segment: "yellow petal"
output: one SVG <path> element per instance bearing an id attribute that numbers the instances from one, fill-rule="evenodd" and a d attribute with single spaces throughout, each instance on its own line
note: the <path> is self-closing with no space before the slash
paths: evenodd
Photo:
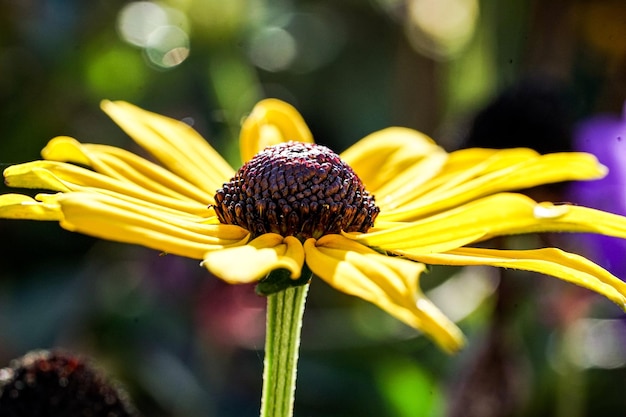
<path id="1" fill-rule="evenodd" d="M 479 240 L 487 234 L 490 227 L 494 226 L 496 222 L 514 222 L 518 220 L 519 205 L 508 204 L 512 201 L 517 202 L 517 195 L 509 194 L 496 194 L 498 195 L 484 198 L 446 212 L 417 221 L 407 222 L 397 226 L 360 234 L 353 233 L 344 235 L 367 246 L 381 248 L 385 250 L 408 249 L 414 249 L 419 250 L 423 253 L 433 253 L 447 251 Z M 527 198 L 520 195 L 521 200 L 525 203 Z"/>
<path id="2" fill-rule="evenodd" d="M 387 201 L 404 196 L 405 192 L 417 189 L 421 185 L 437 174 L 447 159 L 447 153 L 424 134 L 411 129 L 399 127 L 391 127 L 370 134 L 349 148 L 340 155 L 345 162 L 351 166 L 365 185 L 369 192 L 375 195 L 379 204 L 386 205 Z"/>
<path id="3" fill-rule="evenodd" d="M 65 136 L 60 136 L 51 139 L 41 152 L 42 157 L 47 160 L 52 160 L 62 162 L 71 162 L 77 164 L 93 167 L 92 157 L 85 152 L 83 144 L 79 143 L 76 139 Z"/>
<path id="4" fill-rule="evenodd" d="M 35 161 L 27 163 L 14 165 L 10 166 L 4 170 L 3 175 L 7 186 L 13 187 L 35 189 L 41 189 L 64 192 L 72 191 L 66 185 L 50 172 L 48 168 L 52 165 L 57 163 L 44 161 Z"/>
<path id="5" fill-rule="evenodd" d="M 498 235 L 543 232 L 572 232 L 593 233 L 622 238 L 626 238 L 626 217 L 590 208 L 566 204 L 558 205 L 548 202 L 536 203 L 529 198 L 524 209 L 521 202 L 519 220 L 513 224 L 504 224 L 495 226 L 483 239 L 488 239 Z"/>
<path id="6" fill-rule="evenodd" d="M 62 217 L 60 207 L 56 204 L 49 204 L 38 201 L 26 195 L 14 194 L 5 194 L 0 196 L 0 218 L 11 219 L 46 220 L 59 221 Z"/>
<path id="7" fill-rule="evenodd" d="M 168 169 L 204 191 L 212 194 L 234 175 L 234 171 L 222 157 L 192 128 L 181 121 L 144 110 L 129 103 L 121 101 L 105 101 L 101 103 L 102 109 L 133 139 L 154 156 Z"/>
<path id="8" fill-rule="evenodd" d="M 484 148 L 468 148 L 454 151 L 449 154 L 449 158 L 442 173 L 451 172 L 463 172 L 470 170 L 477 169 L 472 176 L 479 174 L 491 172 L 514 165 L 527 160 L 537 158 L 540 154 L 534 150 L 529 148 L 494 149 Z"/>
<path id="9" fill-rule="evenodd" d="M 563 251 L 555 248 L 548 248 L 533 250 L 503 250 L 472 248 L 460 248 L 449 252 L 437 254 L 423 254 L 418 252 L 414 253 L 409 250 L 396 252 L 411 259 L 431 264 L 454 265 L 486 265 L 531 271 L 553 276 L 589 289 L 605 296 L 626 310 L 626 284 L 599 266 L 581 256 Z"/>
<path id="10" fill-rule="evenodd" d="M 266 99 L 258 102 L 248 117 L 244 120 L 240 135 L 240 147 L 242 159 L 245 163 L 266 147 L 290 141 L 313 143 L 313 137 L 306 123 L 298 111 L 292 105 L 277 99 Z"/>
<path id="11" fill-rule="evenodd" d="M 389 251 L 409 249 L 426 254 L 451 250 L 463 245 L 501 235 L 541 232 L 589 232 L 626 238 L 626 217 L 616 215 L 588 208 L 568 205 L 554 205 L 550 203 L 537 203 L 524 195 L 509 193 L 499 193 L 424 219 L 412 222 L 408 222 L 403 225 L 369 233 L 355 234 L 345 234 L 348 238 L 356 240 L 368 246 L 379 247 Z"/>
<path id="12" fill-rule="evenodd" d="M 504 149 L 500 150 L 496 149 L 471 148 L 456 151 L 449 154 L 445 164 L 437 175 L 419 188 L 419 192 L 414 192 L 415 196 L 420 196 L 430 193 L 442 193 L 449 190 L 452 190 L 469 181 L 487 174 L 537 158 L 539 155 L 536 151 L 526 148 Z"/>
<path id="13" fill-rule="evenodd" d="M 270 272 L 277 269 L 288 269 L 292 279 L 299 279 L 304 262 L 304 251 L 301 243 L 294 236 L 283 237 L 277 234 L 268 233 L 260 236 L 250 242 L 246 245 L 225 249 L 207 252 L 202 263 L 209 271 L 221 279 L 231 284 L 256 282 L 263 278 Z"/>
<path id="14" fill-rule="evenodd" d="M 435 177 L 431 186 L 436 183 L 440 186 L 412 201 L 393 209 L 382 212 L 379 219 L 389 221 L 403 221 L 412 220 L 456 206 L 480 197 L 502 191 L 523 189 L 545 184 L 573 180 L 586 180 L 604 177 L 607 171 L 593 155 L 582 153 L 557 153 L 537 156 L 533 158 L 524 157 L 523 161 L 510 165 L 509 163 L 502 165 L 500 159 L 504 156 L 509 158 L 511 154 L 520 153 L 520 156 L 529 154 L 527 149 L 521 148 L 502 151 L 494 154 L 490 158 L 477 168 L 457 171 L 458 177 L 446 175 L 446 168 L 443 172 L 444 180 L 440 181 Z"/>
<path id="15" fill-rule="evenodd" d="M 156 193 L 179 199 L 199 202 L 205 205 L 213 202 L 213 195 L 204 191 L 164 168 L 123 149 L 107 145 L 83 144 L 70 137 L 56 137 L 50 141 L 42 151 L 42 156 L 48 160 L 86 165 L 93 169 L 97 172 L 119 180 L 134 184 Z"/>
<path id="16" fill-rule="evenodd" d="M 5 183 L 10 186 L 15 187 L 42 189 L 64 192 L 75 191 L 87 191 L 117 196 L 127 196 L 131 199 L 141 200 L 157 205 L 186 213 L 202 216 L 208 216 L 211 211 L 206 204 L 172 197 L 148 190 L 138 185 L 97 173 L 85 168 L 66 163 L 53 161 L 34 161 L 27 163 L 10 166 L 4 171 Z"/>
<path id="17" fill-rule="evenodd" d="M 376 305 L 393 316 L 411 326 L 422 331 L 434 340 L 447 352 L 456 352 L 464 343 L 464 338 L 460 330 L 422 294 L 418 287 L 418 277 L 424 269 L 424 265 L 397 258 L 388 257 L 362 246 L 356 249 L 355 244 L 339 235 L 327 235 L 317 241 L 309 238 L 304 245 L 307 264 L 312 272 L 337 290 L 363 299 Z"/>
<path id="18" fill-rule="evenodd" d="M 185 217 L 174 216 L 167 212 L 154 209 L 149 209 L 145 206 L 133 204 L 123 200 L 100 194 L 74 192 L 54 195 L 63 215 L 60 225 L 68 230 L 81 233 L 108 240 L 141 245 L 161 251 L 201 260 L 204 254 L 209 250 L 244 244 L 248 238 L 248 232 L 238 226 L 207 224 L 192 221 Z"/>

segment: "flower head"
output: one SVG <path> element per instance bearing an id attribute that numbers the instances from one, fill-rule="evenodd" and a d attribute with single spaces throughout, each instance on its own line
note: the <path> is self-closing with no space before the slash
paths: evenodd
<path id="1" fill-rule="evenodd" d="M 158 161 L 159 165 L 116 147 L 82 143 L 67 137 L 54 138 L 43 150 L 43 160 L 9 167 L 4 173 L 7 185 L 52 190 L 55 194 L 38 194 L 34 198 L 17 194 L 0 195 L 0 217 L 58 221 L 64 228 L 102 238 L 147 246 L 165 252 L 203 260 L 201 265 L 230 284 L 262 281 L 270 271 L 285 270 L 286 285 L 302 285 L 304 267 L 335 288 L 370 302 L 434 339 L 444 350 L 455 351 L 465 343 L 461 331 L 419 290 L 419 277 L 427 264 L 468 265 L 490 265 L 545 273 L 599 292 L 624 308 L 626 304 L 626 284 L 586 258 L 554 248 L 527 250 L 495 250 L 473 245 L 501 235 L 550 231 L 590 232 L 626 238 L 626 218 L 583 207 L 536 202 L 524 195 L 506 192 L 553 182 L 601 178 L 607 171 L 593 156 L 581 152 L 540 155 L 529 149 L 469 149 L 447 153 L 426 136 L 411 129 L 393 127 L 373 133 L 339 155 L 316 143 L 298 111 L 280 100 L 262 100 L 243 123 L 240 140 L 244 164 L 236 173 L 208 143 L 186 124 L 121 102 L 104 101 L 102 107 L 117 123 Z"/>
<path id="2" fill-rule="evenodd" d="M 269 233 L 276 233 L 285 237 L 294 236 L 303 241 L 308 238 L 319 238 L 328 234 L 338 234 L 342 232 L 365 232 L 372 227 L 379 210 L 357 175 L 339 156 L 326 147 L 312 143 L 304 143 L 291 141 L 265 148 L 241 167 L 234 177 L 216 192 L 214 209 L 221 223 L 238 225 L 247 229 L 254 237 Z"/>

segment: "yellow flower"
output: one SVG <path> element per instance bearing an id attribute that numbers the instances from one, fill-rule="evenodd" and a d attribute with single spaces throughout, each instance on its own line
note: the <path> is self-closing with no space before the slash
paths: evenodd
<path id="1" fill-rule="evenodd" d="M 0 217 L 58 221 L 65 229 L 115 241 L 142 245 L 165 252 L 202 260 L 202 265 L 229 284 L 261 281 L 272 270 L 285 270 L 296 283 L 305 267 L 338 290 L 367 300 L 409 325 L 423 331 L 447 351 L 455 351 L 465 343 L 461 331 L 421 293 L 418 281 L 427 264 L 462 265 L 488 265 L 546 273 L 595 291 L 626 308 L 626 284 L 585 258 L 553 248 L 530 250 L 499 250 L 468 246 L 501 235 L 541 232 L 592 232 L 626 238 L 626 218 L 583 207 L 536 202 L 525 195 L 505 192 L 553 182 L 601 178 L 607 171 L 593 156 L 581 153 L 539 154 L 529 149 L 469 149 L 447 153 L 426 136 L 411 129 L 393 127 L 373 133 L 339 155 L 314 142 L 306 123 L 293 107 L 276 99 L 262 100 L 242 124 L 241 153 L 246 164 L 237 172 L 192 128 L 183 123 L 122 102 L 103 101 L 102 109 L 161 164 L 157 164 L 122 149 L 104 145 L 80 143 L 69 137 L 56 137 L 42 150 L 43 160 L 12 166 L 3 172 L 8 186 L 51 190 L 57 193 L 28 196 L 13 193 L 0 196 Z"/>

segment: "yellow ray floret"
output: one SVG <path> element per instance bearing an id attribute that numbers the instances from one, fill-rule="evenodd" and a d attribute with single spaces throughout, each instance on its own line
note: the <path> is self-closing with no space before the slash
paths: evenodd
<path id="1" fill-rule="evenodd" d="M 265 99 L 258 103 L 243 123 L 240 135 L 240 150 L 242 159 L 245 163 L 266 147 L 289 141 L 312 143 L 313 137 L 305 121 L 296 109 L 288 103 L 274 99 Z"/>
<path id="2" fill-rule="evenodd" d="M 277 234 L 267 233 L 251 241 L 246 245 L 206 253 L 202 265 L 214 274 L 229 283 L 249 283 L 258 281 L 275 269 L 285 269 L 289 271 L 292 279 L 299 279 L 304 262 L 304 251 L 301 243 L 293 236 L 284 237 Z"/>
<path id="3" fill-rule="evenodd" d="M 65 194 L 57 194 L 55 198 L 64 216 L 60 225 L 68 230 L 87 234 L 109 240 L 142 245 L 164 252 L 199 259 L 209 250 L 244 244 L 247 240 L 249 234 L 245 229 L 231 225 L 214 225 L 195 222 L 187 218 L 174 216 L 165 212 L 130 203 L 124 200 L 104 195 L 77 192 Z"/>
<path id="4" fill-rule="evenodd" d="M 424 219 L 406 223 L 383 230 L 358 234 L 347 234 L 346 236 L 369 246 L 379 247 L 390 251 L 410 249 L 426 254 L 447 251 L 471 243 L 488 239 L 495 236 L 524 233 L 545 232 L 590 232 L 626 238 L 626 221 L 623 217 L 592 209 L 568 205 L 554 205 L 550 203 L 537 203 L 528 197 L 521 194 L 509 193 L 501 193 L 480 199 Z"/>
<path id="5" fill-rule="evenodd" d="M 349 148 L 340 155 L 343 160 L 355 170 L 369 191 L 377 197 L 379 204 L 393 203 L 407 192 L 411 195 L 412 190 L 419 189 L 422 184 L 426 183 L 442 169 L 448 157 L 447 153 L 424 134 L 408 128 L 392 127 L 370 134 Z"/>
<path id="6" fill-rule="evenodd" d="M 46 160 L 73 163 L 87 166 L 99 173 L 124 182 L 137 185 L 147 190 L 174 198 L 198 202 L 213 202 L 213 195 L 199 188 L 180 177 L 175 175 L 170 171 L 156 164 L 125 150 L 112 146 L 93 144 L 83 144 L 72 138 L 60 136 L 51 140 L 42 151 L 42 155 Z"/>
<path id="7" fill-rule="evenodd" d="M 464 338 L 457 326 L 453 323 L 422 294 L 418 285 L 418 277 L 424 269 L 424 265 L 397 258 L 388 257 L 349 240 L 339 235 L 327 235 L 316 241 L 312 239 L 307 240 L 304 245 L 307 264 L 316 276 L 321 278 L 334 288 L 345 293 L 359 297 L 376 305 L 388 313 L 416 329 L 420 329 L 435 340 L 445 351 L 454 352 L 464 345 Z"/>
<path id="8" fill-rule="evenodd" d="M 120 196 L 125 196 L 131 199 L 137 199 L 186 213 L 206 216 L 209 212 L 207 204 L 185 199 L 172 197 L 151 191 L 135 183 L 121 180 L 84 168 L 66 163 L 53 161 L 35 161 L 8 167 L 4 172 L 5 182 L 8 186 L 35 189 L 44 189 L 62 192 L 88 191 L 92 192 Z"/>
<path id="9" fill-rule="evenodd" d="M 532 250 L 500 250 L 477 248 L 459 248 L 445 253 L 429 254 L 424 254 L 417 251 L 407 250 L 397 251 L 397 253 L 411 259 L 432 264 L 465 266 L 470 265 L 485 265 L 531 271 L 553 276 L 591 290 L 603 295 L 619 305 L 622 309 L 626 310 L 626 283 L 620 280 L 602 268 L 582 256 L 570 253 L 554 248 L 547 248 Z"/>
<path id="10" fill-rule="evenodd" d="M 440 183 L 437 177 L 433 178 L 432 183 L 441 185 L 421 195 L 413 191 L 413 200 L 401 200 L 396 205 L 381 213 L 380 220 L 395 221 L 415 220 L 467 202 L 484 196 L 503 191 L 528 188 L 543 184 L 574 180 L 585 180 L 601 178 L 606 175 L 606 168 L 598 163 L 596 158 L 588 154 L 578 153 L 538 155 L 513 164 L 494 169 L 489 160 L 465 171 L 458 171 L 454 174 L 449 174 L 444 171 Z M 499 166 L 503 151 L 493 155 L 489 159 Z M 523 149 L 505 151 L 509 154 L 520 153 L 522 157 L 527 151 Z"/>
<path id="11" fill-rule="evenodd" d="M 118 101 L 113 102 L 104 100 L 101 105 L 102 109 L 132 138 L 141 146 L 147 150 L 169 170 L 208 193 L 213 193 L 224 181 L 235 173 L 228 163 L 190 126 L 181 121 L 165 117 L 139 108 L 129 103 Z"/>
<path id="12" fill-rule="evenodd" d="M 60 208 L 58 204 L 43 203 L 28 196 L 17 194 L 0 195 L 0 218 L 15 219 L 40 220 L 49 221 L 57 221 L 61 220 L 63 216 Z"/>

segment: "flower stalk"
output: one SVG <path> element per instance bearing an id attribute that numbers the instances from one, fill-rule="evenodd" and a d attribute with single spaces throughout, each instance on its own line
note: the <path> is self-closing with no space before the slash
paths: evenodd
<path id="1" fill-rule="evenodd" d="M 267 317 L 262 399 L 260 417 L 293 417 L 293 409 L 302 320 L 305 302 L 309 284 L 294 286 L 267 296 Z"/>

